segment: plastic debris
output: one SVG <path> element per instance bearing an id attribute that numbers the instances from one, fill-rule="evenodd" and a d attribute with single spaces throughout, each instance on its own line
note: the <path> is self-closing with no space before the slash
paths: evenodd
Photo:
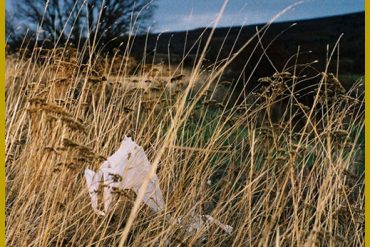
<path id="1" fill-rule="evenodd" d="M 222 223 L 218 220 L 209 215 L 193 215 L 186 220 L 185 220 L 181 217 L 177 219 L 177 224 L 182 225 L 186 227 L 187 232 L 191 233 L 199 231 L 201 228 L 205 228 L 208 231 L 212 223 L 216 225 L 224 231 L 229 234 L 231 234 L 233 230 L 233 227 Z"/>
<path id="2" fill-rule="evenodd" d="M 142 147 L 133 142 L 131 138 L 125 137 L 118 150 L 103 163 L 97 172 L 87 169 L 85 171 L 85 177 L 91 199 L 92 206 L 95 212 L 100 215 L 105 215 L 110 209 L 112 201 L 112 192 L 116 189 L 131 189 L 137 194 L 150 169 L 150 164 L 146 155 Z M 157 174 L 154 174 L 148 186 L 143 199 L 143 202 L 156 212 L 161 211 L 164 207 L 164 200 L 159 186 Z M 104 212 L 98 210 L 98 191 L 101 180 L 103 184 L 104 189 L 103 193 L 104 207 Z"/>
<path id="3" fill-rule="evenodd" d="M 230 234 L 232 233 L 233 229 L 234 228 L 230 226 L 222 223 L 216 219 L 209 215 L 203 215 L 195 217 L 196 221 L 193 222 L 188 229 L 188 231 L 193 230 L 199 230 L 204 224 L 207 230 L 208 230 L 211 223 L 215 224 L 227 233 Z"/>
<path id="4" fill-rule="evenodd" d="M 99 215 L 103 216 L 111 210 L 112 198 L 112 192 L 116 189 L 131 189 L 137 194 L 139 190 L 150 170 L 151 165 L 142 147 L 137 144 L 129 137 L 125 137 L 121 143 L 119 149 L 106 160 L 96 172 L 89 169 L 85 169 L 85 178 L 91 200 L 93 210 Z M 233 227 L 223 224 L 209 215 L 192 215 L 185 224 L 181 218 L 171 222 L 174 222 L 186 228 L 189 233 L 200 230 L 203 227 L 209 229 L 210 224 L 215 224 L 229 234 L 233 231 Z M 164 200 L 160 189 L 157 175 L 154 173 L 142 201 L 154 211 L 158 212 L 164 209 Z M 104 211 L 98 210 L 98 195 L 101 182 L 103 185 L 103 191 Z"/>

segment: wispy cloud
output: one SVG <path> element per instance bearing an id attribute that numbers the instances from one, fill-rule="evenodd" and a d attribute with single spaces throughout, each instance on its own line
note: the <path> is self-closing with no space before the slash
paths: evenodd
<path id="1" fill-rule="evenodd" d="M 157 23 L 155 30 L 159 32 L 166 31 L 189 30 L 201 27 L 212 26 L 220 6 L 223 1 L 219 0 L 188 0 L 184 1 L 176 0 L 159 0 L 159 7 L 156 15 Z M 248 24 L 264 23 L 268 21 L 279 12 L 291 4 L 297 2 L 297 0 L 281 0 L 277 1 L 265 0 L 230 0 L 225 12 L 218 26 L 228 26 Z M 346 13 L 363 10 L 363 0 L 324 0 L 306 0 L 304 3 L 291 10 L 276 21 L 290 20 L 294 20 Z"/>
<path id="2" fill-rule="evenodd" d="M 190 13 L 192 14 L 184 15 L 170 16 L 161 20 L 162 25 L 158 29 L 159 32 L 170 30 L 190 30 L 198 27 L 202 27 L 213 26 L 217 15 L 217 13 L 204 13 L 194 14 Z M 261 23 L 265 22 L 273 17 L 273 14 L 266 12 L 262 12 L 254 11 L 256 12 L 249 11 L 251 12 L 239 13 L 225 13 L 222 17 L 220 21 L 217 26 L 219 27 L 226 26 L 245 25 L 257 23 Z"/>

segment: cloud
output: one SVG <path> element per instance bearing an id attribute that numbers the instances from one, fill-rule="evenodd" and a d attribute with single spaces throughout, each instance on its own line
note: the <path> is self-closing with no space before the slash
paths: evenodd
<path id="1" fill-rule="evenodd" d="M 212 26 L 214 20 L 222 4 L 222 0 L 205 0 L 201 1 L 190 0 L 184 1 L 160 0 L 159 10 L 156 16 L 158 22 L 155 28 L 156 32 L 168 31 L 190 30 L 201 27 Z M 223 16 L 218 26 L 232 26 L 245 24 L 247 25 L 267 22 L 276 14 L 291 4 L 297 2 L 297 0 L 283 0 L 279 1 L 263 0 L 230 0 Z M 358 11 L 363 10 L 363 0 L 307 0 L 302 3 L 281 17 L 276 21 L 294 20 L 312 18 Z"/>
<path id="2" fill-rule="evenodd" d="M 165 19 L 161 20 L 162 25 L 158 27 L 158 31 L 162 32 L 163 31 L 172 30 L 170 31 L 179 30 L 189 30 L 201 27 L 213 26 L 218 13 L 210 12 L 208 13 L 204 13 L 183 15 L 171 16 Z M 263 13 L 256 11 L 257 12 L 233 13 L 225 13 L 222 17 L 220 21 L 217 26 L 220 27 L 225 26 L 246 25 L 260 22 L 260 23 L 264 22 L 272 17 L 267 12 Z"/>

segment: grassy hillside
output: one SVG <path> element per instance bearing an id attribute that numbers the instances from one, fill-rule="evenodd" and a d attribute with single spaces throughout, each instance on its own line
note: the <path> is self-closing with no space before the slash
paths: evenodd
<path id="1" fill-rule="evenodd" d="M 343 62 L 343 68 L 341 68 L 343 74 L 364 74 L 364 12 L 351 14 L 306 20 L 273 23 L 268 29 L 263 39 L 266 42 L 271 40 L 294 23 L 296 24 L 279 37 L 275 42 L 276 46 L 281 48 L 289 56 L 295 54 L 299 45 L 303 51 L 312 50 L 312 58 L 321 60 L 321 69 L 325 63 L 326 46 L 334 46 L 341 34 L 343 34 L 341 41 L 340 58 Z M 173 56 L 183 56 L 185 43 L 187 45 L 185 49 L 190 54 L 196 56 L 198 47 L 191 49 L 193 45 L 200 36 L 207 37 L 211 30 L 197 29 L 186 32 L 170 32 L 160 34 L 158 42 L 156 42 L 158 34 L 148 36 L 147 50 L 152 50 L 156 47 L 156 53 L 167 54 L 170 45 L 170 51 Z M 208 56 L 211 57 L 218 52 L 223 42 L 221 59 L 228 55 L 235 41 L 237 41 L 234 50 L 240 48 L 256 31 L 256 27 L 261 29 L 264 24 L 258 25 L 249 25 L 241 27 L 221 28 L 216 29 L 212 38 Z M 143 37 L 137 37 L 137 46 L 134 50 L 140 54 L 143 47 Z M 276 60 L 280 59 L 286 61 L 284 58 L 279 58 L 274 57 L 271 59 Z M 281 61 L 276 62 L 281 63 Z"/>

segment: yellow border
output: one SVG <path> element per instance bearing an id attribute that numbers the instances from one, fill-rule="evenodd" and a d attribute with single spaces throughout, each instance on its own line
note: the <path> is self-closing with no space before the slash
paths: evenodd
<path id="1" fill-rule="evenodd" d="M 1 214 L 0 222 L 1 226 L 0 237 L 0 246 L 5 246 L 5 178 L 6 180 L 5 173 L 5 118 L 6 120 L 5 113 L 5 0 L 0 2 L 1 15 L 0 36 L 0 43 L 1 49 L 0 58 L 0 73 L 1 77 L 0 96 L 1 100 L 0 101 L 0 117 L 1 121 L 0 134 L 2 140 L 0 146 L 0 155 L 1 159 L 0 174 L 0 200 Z"/>
<path id="2" fill-rule="evenodd" d="M 369 14 L 370 4 L 370 0 L 364 0 L 365 8 L 365 246 L 370 246 L 370 229 L 369 225 L 370 219 L 370 190 L 369 185 L 370 187 L 369 179 L 370 175 L 368 166 L 370 163 L 370 154 L 368 148 L 370 144 L 370 136 L 369 132 L 370 120 L 370 110 L 369 106 L 370 102 L 369 92 L 370 84 L 369 85 L 370 77 L 370 71 L 369 67 L 370 61 L 370 55 L 369 51 L 370 33 L 366 31 L 370 28 L 370 18 Z"/>
<path id="3" fill-rule="evenodd" d="M 4 48 L 0 48 L 0 73 L 2 76 L 0 81 L 2 82 L 0 89 L 0 118 L 1 120 L 0 135 L 4 138 L 0 145 L 1 166 L 0 167 L 0 205 L 1 209 L 0 228 L 0 246 L 5 246 L 5 169 L 5 118 L 6 120 L 5 111 L 5 0 L 0 2 L 1 15 L 0 36 L 0 46 Z M 370 146 L 370 136 L 369 132 L 370 120 L 370 107 L 368 107 L 370 103 L 370 97 L 369 93 L 370 83 L 370 51 L 370 32 L 365 32 L 365 107 L 365 130 L 366 128 L 365 140 L 365 195 L 370 194 L 369 169 L 366 165 L 370 165 L 370 154 L 366 147 Z M 365 30 L 370 29 L 370 0 L 364 0 L 365 8 Z M 365 223 L 366 222 L 370 222 L 370 196 L 365 196 Z M 370 225 L 367 223 L 365 225 L 365 246 L 370 246 Z"/>

